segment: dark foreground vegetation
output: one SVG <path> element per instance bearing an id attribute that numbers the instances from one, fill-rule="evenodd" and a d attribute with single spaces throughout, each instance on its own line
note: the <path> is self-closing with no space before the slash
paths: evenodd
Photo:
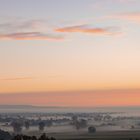
<path id="1" fill-rule="evenodd" d="M 43 134 L 38 138 L 35 136 L 19 135 L 17 135 L 12 138 L 12 140 L 57 140 L 55 138 L 46 136 L 45 132 L 44 134 Z"/>
<path id="2" fill-rule="evenodd" d="M 46 134 L 45 133 L 41 135 L 41 136 L 37 138 L 36 136 L 29 136 L 21 134 L 16 135 L 14 136 L 15 135 L 10 135 L 10 133 L 0 130 L 0 140 L 57 140 L 53 137 L 50 137 L 46 136 Z"/>
<path id="3" fill-rule="evenodd" d="M 12 138 L 12 136 L 7 132 L 0 130 L 0 140 L 11 140 Z"/>

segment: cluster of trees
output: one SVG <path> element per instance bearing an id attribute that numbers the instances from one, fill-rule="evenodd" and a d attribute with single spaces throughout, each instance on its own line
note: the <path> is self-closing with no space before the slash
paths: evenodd
<path id="1" fill-rule="evenodd" d="M 72 116 L 72 123 L 70 124 L 74 125 L 77 130 L 84 128 L 89 127 L 88 128 L 88 132 L 91 133 L 95 133 L 96 132 L 96 128 L 94 126 L 90 126 L 88 127 L 87 122 L 85 119 L 78 119 L 78 117 L 76 116 Z"/>
<path id="2" fill-rule="evenodd" d="M 76 116 L 72 116 L 72 120 L 71 124 L 74 125 L 77 130 L 81 129 L 82 128 L 86 128 L 87 126 L 87 121 L 84 119 L 78 119 L 78 117 Z"/>
<path id="3" fill-rule="evenodd" d="M 78 119 L 75 123 L 74 121 L 74 126 L 75 126 L 77 130 L 84 128 L 88 127 L 87 126 L 87 121 L 83 119 L 79 120 Z"/>
<path id="4" fill-rule="evenodd" d="M 12 140 L 57 140 L 53 137 L 50 137 L 46 136 L 45 132 L 44 134 L 43 134 L 38 138 L 35 136 L 19 135 L 17 135 L 12 138 Z"/>
<path id="5" fill-rule="evenodd" d="M 13 128 L 13 131 L 18 134 L 19 132 L 20 134 L 22 130 L 22 126 L 23 124 L 21 122 L 17 121 L 13 122 L 11 123 L 13 124 L 11 124 Z"/>

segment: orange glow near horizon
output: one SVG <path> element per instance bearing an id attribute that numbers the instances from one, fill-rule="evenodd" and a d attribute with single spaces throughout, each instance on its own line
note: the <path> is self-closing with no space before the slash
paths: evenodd
<path id="1" fill-rule="evenodd" d="M 0 103 L 3 104 L 7 103 L 14 104 L 18 104 L 37 105 L 56 106 L 70 106 L 81 107 L 79 106 L 88 107 L 94 107 L 113 106 L 139 106 L 140 104 L 139 100 L 140 98 L 140 90 L 106 90 L 101 91 L 82 91 L 56 92 L 47 92 L 41 93 L 43 92 L 37 93 L 27 93 L 7 94 L 0 94 Z"/>

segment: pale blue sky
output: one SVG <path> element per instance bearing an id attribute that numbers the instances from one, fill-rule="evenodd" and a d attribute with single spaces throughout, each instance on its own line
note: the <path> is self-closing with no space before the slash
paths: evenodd
<path id="1" fill-rule="evenodd" d="M 139 39 L 140 33 L 140 0 L 0 0 L 0 93 L 41 92 L 55 91 L 88 90 L 125 89 L 140 89 L 140 62 L 139 64 L 140 56 L 140 43 Z"/>

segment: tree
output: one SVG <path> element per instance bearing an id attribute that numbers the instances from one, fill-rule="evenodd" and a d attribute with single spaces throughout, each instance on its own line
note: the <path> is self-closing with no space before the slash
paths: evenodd
<path id="1" fill-rule="evenodd" d="M 78 117 L 75 115 L 72 116 L 72 121 L 74 122 L 78 120 Z"/>
<path id="2" fill-rule="evenodd" d="M 85 119 L 81 119 L 80 122 L 80 127 L 82 128 L 86 128 L 87 126 L 87 121 Z"/>
<path id="3" fill-rule="evenodd" d="M 73 115 L 71 119 L 72 119 L 72 124 L 75 125 L 78 121 L 78 116 L 74 115 Z"/>
<path id="4" fill-rule="evenodd" d="M 42 121 L 40 122 L 39 123 L 39 129 L 40 131 L 44 131 L 45 125 L 46 124 Z"/>
<path id="5" fill-rule="evenodd" d="M 52 119 L 46 121 L 46 125 L 47 127 L 51 127 L 53 124 Z"/>
<path id="6" fill-rule="evenodd" d="M 17 121 L 16 122 L 12 122 L 12 124 L 11 124 L 13 128 L 13 131 L 18 134 L 21 133 L 22 129 L 22 123 Z"/>
<path id="7" fill-rule="evenodd" d="M 96 132 L 96 128 L 94 126 L 90 126 L 89 128 L 88 126 L 88 132 L 91 133 L 95 133 Z"/>
<path id="8" fill-rule="evenodd" d="M 25 125 L 24 123 L 26 130 L 29 130 L 30 124 L 30 122 L 29 121 L 25 121 Z"/>

